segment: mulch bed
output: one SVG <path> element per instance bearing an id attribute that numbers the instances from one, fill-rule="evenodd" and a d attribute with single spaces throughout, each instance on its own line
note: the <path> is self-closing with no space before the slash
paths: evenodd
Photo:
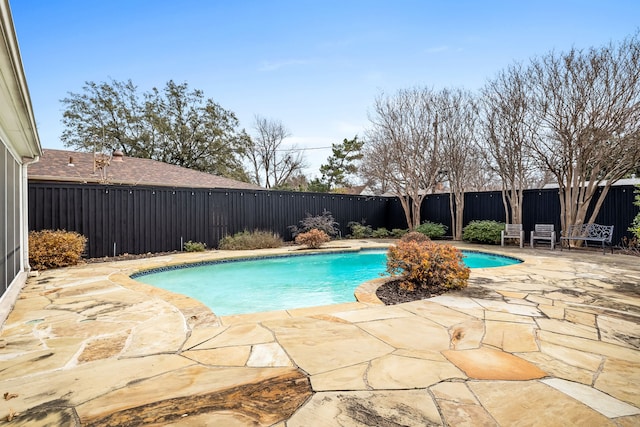
<path id="1" fill-rule="evenodd" d="M 142 254 L 124 254 L 118 255 L 114 257 L 109 257 L 87 258 L 82 260 L 82 262 L 88 264 L 108 262 L 121 261 L 140 259 L 156 257 L 173 254 L 182 253 L 178 251 L 173 251 L 169 252 L 148 253 Z"/>
<path id="2" fill-rule="evenodd" d="M 448 292 L 446 288 L 442 287 L 438 287 L 426 289 L 422 288 L 416 288 L 414 291 L 410 291 L 400 288 L 398 280 L 388 282 L 378 288 L 375 295 L 386 305 L 393 305 L 418 300 L 431 298 Z"/>

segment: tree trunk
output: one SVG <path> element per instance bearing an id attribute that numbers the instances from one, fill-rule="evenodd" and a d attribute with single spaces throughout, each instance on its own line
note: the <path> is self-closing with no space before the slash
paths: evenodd
<path id="1" fill-rule="evenodd" d="M 462 236 L 464 213 L 464 194 L 463 192 L 456 195 L 456 211 L 455 230 L 455 234 L 453 234 L 454 240 L 462 240 Z"/>
<path id="2" fill-rule="evenodd" d="M 451 231 L 455 241 L 456 239 L 456 228 L 457 224 L 456 219 L 457 219 L 456 210 L 456 204 L 453 191 L 449 195 L 449 203 L 452 229 Z"/>

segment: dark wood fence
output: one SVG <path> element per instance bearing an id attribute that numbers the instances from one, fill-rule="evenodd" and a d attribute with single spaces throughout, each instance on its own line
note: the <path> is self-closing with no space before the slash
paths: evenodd
<path id="1" fill-rule="evenodd" d="M 79 232 L 88 238 L 87 257 L 100 257 L 126 253 L 134 254 L 180 250 L 184 242 L 191 240 L 206 243 L 208 247 L 217 247 L 220 238 L 245 230 L 272 230 L 288 240 L 292 238 L 288 227 L 296 224 L 308 214 L 319 215 L 325 210 L 330 211 L 340 226 L 341 235 L 348 234 L 347 222 L 363 220 L 374 227 L 385 227 L 388 223 L 389 212 L 398 201 L 391 198 L 291 192 L 192 189 L 183 188 L 114 186 L 64 183 L 29 182 L 29 226 L 31 230 L 60 229 Z"/>
<path id="2" fill-rule="evenodd" d="M 634 199 L 634 186 L 615 186 L 610 189 L 600 210 L 595 222 L 604 225 L 614 225 L 613 245 L 621 244 L 623 237 L 632 237 L 628 229 L 640 209 L 633 205 Z M 541 189 L 539 190 L 525 190 L 523 201 L 523 227 L 527 235 L 534 227 L 536 223 L 554 224 L 557 231 L 561 231 L 560 218 L 560 205 L 558 189 Z M 505 211 L 500 191 L 492 192 L 477 192 L 465 194 L 464 219 L 465 225 L 474 220 L 486 220 L 505 221 Z M 421 208 L 421 219 L 444 224 L 451 229 L 451 216 L 449 210 L 449 194 L 434 194 L 426 197 Z M 588 214 L 592 214 L 592 208 Z"/>
<path id="3" fill-rule="evenodd" d="M 184 242 L 191 240 L 206 243 L 208 247 L 216 247 L 222 237 L 244 230 L 272 230 L 288 240 L 292 238 L 288 226 L 297 224 L 306 214 L 319 215 L 325 210 L 330 211 L 338 223 L 343 237 L 350 232 L 346 225 L 351 221 L 363 221 L 374 228 L 406 228 L 406 223 L 400 203 L 396 198 L 339 195 L 333 194 L 266 191 L 220 190 L 102 185 L 71 183 L 29 182 L 29 226 L 31 230 L 60 229 L 79 232 L 88 238 L 87 257 L 94 257 L 180 250 Z M 624 236 L 629 236 L 627 229 L 639 209 L 633 205 L 633 187 L 612 187 L 597 219 L 598 223 L 615 226 L 613 244 L 618 244 Z M 535 223 L 552 223 L 560 230 L 559 218 L 560 212 L 557 190 L 527 190 L 524 201 L 524 229 L 530 231 Z M 464 223 L 474 220 L 488 219 L 504 221 L 505 214 L 500 192 L 466 193 Z M 448 194 L 428 195 L 422 207 L 422 219 L 451 226 Z"/>

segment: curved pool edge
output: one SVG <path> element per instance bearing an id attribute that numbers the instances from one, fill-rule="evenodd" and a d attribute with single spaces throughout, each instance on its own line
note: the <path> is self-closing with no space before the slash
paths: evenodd
<path id="1" fill-rule="evenodd" d="M 359 240 L 358 244 L 350 245 L 348 240 L 331 241 L 327 246 L 319 249 L 309 249 L 287 246 L 278 248 L 238 251 L 223 251 L 217 250 L 193 253 L 181 253 L 168 256 L 169 260 L 151 258 L 151 265 L 115 274 L 120 285 L 169 301 L 181 311 L 190 326 L 215 326 L 260 318 L 276 318 L 323 314 L 340 311 L 340 305 L 346 309 L 363 308 L 370 306 L 385 305 L 376 295 L 376 290 L 391 278 L 383 277 L 363 282 L 354 289 L 355 302 L 316 306 L 232 315 L 219 316 L 205 304 L 194 298 L 137 281 L 132 277 L 175 268 L 185 268 L 222 262 L 240 262 L 248 260 L 293 256 L 301 256 L 369 250 L 387 249 L 394 241 L 387 242 Z M 504 266 L 477 268 L 471 269 L 477 274 L 484 271 L 509 268 L 517 268 L 528 261 L 519 252 L 518 256 L 497 247 L 454 241 L 435 241 L 436 243 L 449 244 L 466 251 L 497 255 L 520 261 L 519 263 Z"/>
<path id="2" fill-rule="evenodd" d="M 280 258 L 331 254 L 350 253 L 386 249 L 389 245 L 383 246 L 359 247 L 348 247 L 344 246 L 336 247 L 330 247 L 318 249 L 290 249 L 286 252 L 282 253 L 265 253 L 245 255 L 240 255 L 216 257 L 187 262 L 173 262 L 160 266 L 156 266 L 135 271 L 129 274 L 130 278 L 135 280 L 135 278 L 146 275 L 176 269 L 184 269 L 188 268 L 234 262 L 239 262 Z M 252 252 L 268 250 L 268 249 L 250 251 Z"/>
<path id="3" fill-rule="evenodd" d="M 354 291 L 354 295 L 357 301 L 369 304 L 376 305 L 386 305 L 377 296 L 377 289 L 394 278 L 388 277 L 383 277 L 364 282 L 359 285 Z"/>
<path id="4" fill-rule="evenodd" d="M 134 266 L 121 269 L 109 275 L 109 280 L 128 289 L 161 299 L 174 306 L 182 313 L 188 326 L 192 330 L 196 327 L 218 327 L 235 323 L 252 322 L 258 319 L 262 320 L 304 316 L 317 316 L 340 311 L 366 308 L 373 304 L 378 305 L 382 303 L 368 303 L 364 301 L 367 297 L 363 295 L 363 301 L 359 301 L 321 306 L 314 306 L 266 312 L 261 312 L 224 316 L 219 316 L 205 304 L 194 298 L 137 281 L 130 276 L 160 269 L 183 266 L 191 266 L 206 263 L 230 261 L 240 261 L 250 258 L 268 258 L 278 256 L 301 256 L 306 255 L 381 249 L 387 248 L 393 242 L 365 241 L 360 240 L 355 244 L 350 245 L 348 241 L 341 240 L 330 242 L 327 246 L 320 249 L 308 249 L 288 246 L 277 248 L 236 251 L 228 251 L 214 250 L 202 252 L 180 253 L 130 261 L 118 261 L 117 264 L 130 263 Z"/>
<path id="5" fill-rule="evenodd" d="M 501 247 L 495 247 L 487 245 L 482 245 L 458 241 L 439 241 L 437 240 L 433 242 L 452 245 L 461 250 L 472 252 L 497 255 L 508 258 L 521 261 L 515 264 L 493 267 L 471 268 L 471 275 L 483 275 L 497 269 L 500 270 L 507 269 L 522 268 L 525 264 L 530 265 L 533 258 L 527 254 L 519 253 L 516 256 L 507 250 L 500 250 Z M 375 305 L 386 305 L 376 296 L 377 289 L 392 279 L 391 277 L 382 277 L 365 282 L 359 285 L 354 292 L 354 296 L 358 302 Z"/>
<path id="6" fill-rule="evenodd" d="M 183 294 L 173 292 L 134 280 L 127 273 L 121 272 L 117 272 L 108 276 L 109 280 L 114 283 L 133 291 L 142 293 L 151 297 L 159 298 L 172 305 L 181 312 L 188 327 L 192 330 L 196 327 L 218 327 L 222 325 L 220 319 L 208 306 L 196 299 Z"/>

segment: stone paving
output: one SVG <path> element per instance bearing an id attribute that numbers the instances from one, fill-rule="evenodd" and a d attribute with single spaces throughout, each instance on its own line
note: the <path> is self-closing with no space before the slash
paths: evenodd
<path id="1" fill-rule="evenodd" d="M 360 302 L 218 318 L 197 301 L 133 281 L 128 276 L 134 271 L 179 263 L 257 254 L 253 252 L 211 252 L 86 265 L 44 272 L 29 280 L 1 330 L 0 344 L 0 424 L 23 426 L 122 426 L 153 425 L 186 426 L 414 426 L 437 425 L 466 426 L 639 426 L 640 422 L 640 264 L 639 258 L 581 250 L 557 251 L 459 245 L 466 248 L 502 253 L 521 258 L 526 262 L 510 267 L 472 270 L 469 288 L 430 299 L 392 306 L 382 306 L 373 293 L 380 280 L 365 283 L 355 292 Z M 338 241 L 333 246 L 373 246 L 369 242 Z M 291 247 L 258 253 L 291 253 Z"/>

